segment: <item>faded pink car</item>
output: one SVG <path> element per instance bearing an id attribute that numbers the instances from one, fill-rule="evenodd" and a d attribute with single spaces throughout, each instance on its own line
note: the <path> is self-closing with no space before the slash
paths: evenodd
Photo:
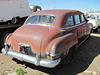
<path id="1" fill-rule="evenodd" d="M 56 67 L 64 58 L 68 56 L 70 51 L 72 47 L 76 48 L 85 40 L 90 36 L 90 32 L 91 30 L 89 25 L 88 25 L 83 13 L 79 11 L 75 10 L 44 10 L 46 11 L 42 11 L 36 12 L 30 15 L 24 24 L 24 25 L 19 28 L 13 33 L 9 35 L 8 36 L 6 39 L 5 46 L 6 47 L 2 49 L 2 52 L 5 54 L 7 54 L 16 58 L 19 60 L 28 62 L 36 65 L 37 66 L 41 66 L 51 68 Z"/>

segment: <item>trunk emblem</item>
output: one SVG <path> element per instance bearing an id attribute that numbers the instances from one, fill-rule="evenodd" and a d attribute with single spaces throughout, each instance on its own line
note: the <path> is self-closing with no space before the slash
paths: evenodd
<path id="1" fill-rule="evenodd" d="M 24 42 L 28 42 L 26 43 L 30 42 L 25 40 L 20 40 L 21 43 L 21 41 Z"/>

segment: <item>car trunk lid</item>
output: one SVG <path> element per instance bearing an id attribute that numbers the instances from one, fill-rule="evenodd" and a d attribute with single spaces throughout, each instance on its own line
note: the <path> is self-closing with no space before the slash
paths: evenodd
<path id="1" fill-rule="evenodd" d="M 36 25 L 25 25 L 21 27 L 14 32 L 11 38 L 11 43 L 15 51 L 16 49 L 18 52 L 19 48 L 19 44 L 21 43 L 22 44 L 30 45 L 32 49 L 32 51 L 38 54 L 42 53 L 41 52 L 41 44 L 43 37 L 46 33 L 47 32 L 49 31 L 49 27 Z"/>

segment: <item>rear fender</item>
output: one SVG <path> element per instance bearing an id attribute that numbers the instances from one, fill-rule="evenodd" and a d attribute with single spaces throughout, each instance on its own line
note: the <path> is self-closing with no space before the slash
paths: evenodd
<path id="1" fill-rule="evenodd" d="M 78 42 L 77 38 L 77 34 L 75 33 L 69 33 L 63 36 L 58 38 L 52 45 L 51 50 L 51 54 L 59 54 L 65 52 L 66 50 L 70 50 L 68 49 L 70 48 Z"/>
<path id="2" fill-rule="evenodd" d="M 9 43 L 9 40 L 7 40 L 11 37 L 12 33 L 11 33 L 6 37 L 6 41 L 5 39 L 4 43 Z"/>

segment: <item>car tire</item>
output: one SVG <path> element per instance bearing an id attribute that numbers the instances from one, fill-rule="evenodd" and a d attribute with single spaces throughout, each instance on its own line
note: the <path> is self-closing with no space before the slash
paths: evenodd
<path id="1" fill-rule="evenodd" d="M 74 47 L 71 47 L 69 51 L 67 56 L 62 59 L 61 64 L 62 66 L 74 61 L 74 56 L 76 49 L 76 45 L 72 46 Z"/>
<path id="2" fill-rule="evenodd" d="M 95 32 L 98 32 L 98 28 L 97 29 L 96 27 Z"/>
<path id="3" fill-rule="evenodd" d="M 98 28 L 94 29 L 92 29 L 91 32 L 92 33 L 98 32 Z"/>
<path id="4" fill-rule="evenodd" d="M 17 17 L 13 17 L 11 21 L 12 24 L 14 24 L 18 23 L 19 18 Z"/>
<path id="5" fill-rule="evenodd" d="M 93 33 L 93 29 L 92 28 L 90 33 Z"/>
<path id="6" fill-rule="evenodd" d="M 4 47 L 4 43 L 6 39 L 6 38 L 9 34 L 13 32 L 12 30 L 7 30 L 9 31 L 5 31 L 5 32 L 1 34 L 0 39 L 0 49 Z"/>

